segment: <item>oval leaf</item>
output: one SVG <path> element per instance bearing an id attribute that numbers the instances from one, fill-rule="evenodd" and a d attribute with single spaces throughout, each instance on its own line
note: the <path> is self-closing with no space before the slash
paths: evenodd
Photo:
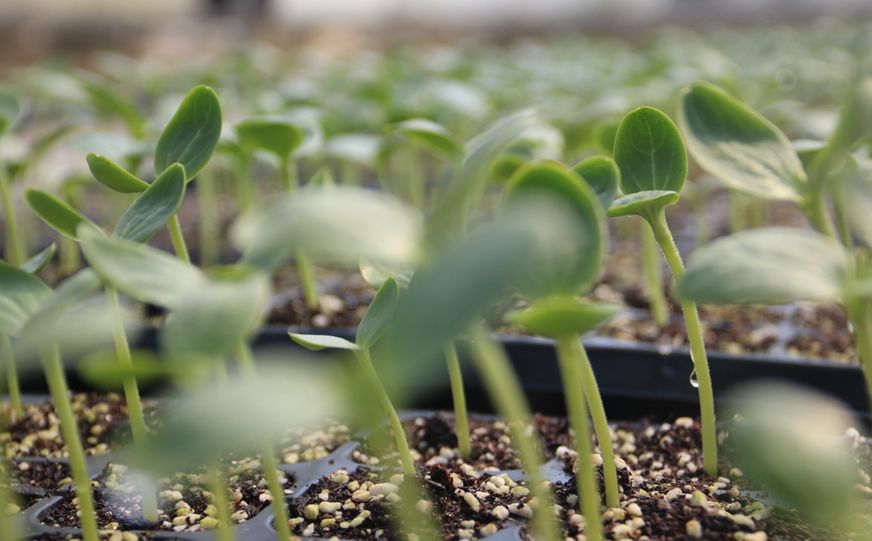
<path id="1" fill-rule="evenodd" d="M 138 193 L 147 189 L 150 185 L 136 176 L 117 165 L 108 158 L 98 154 L 90 153 L 86 158 L 89 169 L 96 180 L 115 191 L 123 193 Z"/>
<path id="2" fill-rule="evenodd" d="M 267 116 L 244 120 L 236 125 L 235 129 L 241 146 L 249 151 L 262 150 L 271 153 L 281 160 L 286 160 L 303 143 L 304 133 L 287 118 L 276 116 Z"/>
<path id="3" fill-rule="evenodd" d="M 585 333 L 601 325 L 622 309 L 620 305 L 596 303 L 591 303 L 566 296 L 541 298 L 526 309 L 509 313 L 506 317 L 508 321 L 521 325 L 533 333 L 545 336 L 556 337 Z"/>
<path id="4" fill-rule="evenodd" d="M 51 295 L 51 289 L 38 278 L 26 271 L 0 261 L 0 334 L 11 336 L 16 335 L 30 317 L 41 305 L 44 300 Z"/>
<path id="5" fill-rule="evenodd" d="M 47 247 L 29 259 L 24 264 L 20 265 L 20 269 L 31 274 L 35 274 L 41 271 L 50 262 L 57 250 L 57 245 L 53 242 Z"/>
<path id="6" fill-rule="evenodd" d="M 619 125 L 614 144 L 614 159 L 620 169 L 620 189 L 626 196 L 641 191 L 658 190 L 668 190 L 680 193 L 687 175 L 687 157 L 685 148 L 678 129 L 669 117 L 657 109 L 650 107 L 640 107 L 627 114 Z"/>
<path id="7" fill-rule="evenodd" d="M 816 233 L 785 228 L 763 228 L 740 233 L 716 241 L 696 251 L 690 259 L 684 277 L 679 281 L 677 291 L 680 298 L 707 303 L 783 303 L 798 300 L 828 300 L 841 301 L 850 266 L 850 259 L 843 247 L 834 241 Z"/>
<path id="8" fill-rule="evenodd" d="M 677 202 L 680 196 L 677 192 L 665 190 L 653 190 L 634 193 L 620 198 L 614 201 L 608 209 L 608 216 L 615 217 L 633 215 L 650 216 L 654 215 L 661 209 Z"/>
<path id="9" fill-rule="evenodd" d="M 593 190 L 597 197 L 600 201 L 604 209 L 608 209 L 615 197 L 619 185 L 620 177 L 620 171 L 616 163 L 610 158 L 603 156 L 594 156 L 586 159 L 574 166 L 572 170 L 580 176 Z"/>
<path id="10" fill-rule="evenodd" d="M 399 297 L 399 289 L 396 281 L 392 278 L 387 278 L 380 287 L 364 315 L 357 329 L 355 341 L 360 348 L 367 349 L 371 348 L 383 334 L 394 315 Z"/>
<path id="11" fill-rule="evenodd" d="M 420 118 L 405 120 L 396 125 L 396 130 L 410 140 L 423 147 L 445 156 L 452 157 L 456 157 L 462 155 L 463 151 L 463 147 L 451 134 L 448 130 L 441 125 L 428 119 Z"/>
<path id="12" fill-rule="evenodd" d="M 184 167 L 177 162 L 165 170 L 134 202 L 121 217 L 116 225 L 113 235 L 119 238 L 139 242 L 146 242 L 156 234 L 166 223 L 169 218 L 178 211 L 184 197 L 186 180 Z"/>
<path id="13" fill-rule="evenodd" d="M 202 85 L 192 89 L 184 99 L 160 136 L 155 150 L 154 167 L 158 175 L 174 163 L 183 164 L 189 181 L 197 175 L 210 159 L 221 135 L 222 123 L 222 115 L 218 96 L 211 88 Z"/>
<path id="14" fill-rule="evenodd" d="M 851 151 L 859 144 L 872 136 L 872 78 L 868 78 L 859 84 L 856 88 L 852 90 L 841 109 L 837 126 L 829 142 L 830 147 L 834 150 L 846 153 Z"/>
<path id="15" fill-rule="evenodd" d="M 77 228 L 82 224 L 87 224 L 95 229 L 99 227 L 83 215 L 58 198 L 44 191 L 33 189 L 28 189 L 25 195 L 25 199 L 30 207 L 44 222 L 57 231 L 71 238 L 77 238 Z"/>
<path id="16" fill-rule="evenodd" d="M 807 178 L 800 161 L 787 138 L 775 125 L 722 90 L 708 83 L 697 83 L 684 90 L 679 115 L 679 119 L 691 154 L 701 167 L 731 188 L 759 197 L 770 199 L 799 200 Z"/>
<path id="17" fill-rule="evenodd" d="M 339 337 L 327 335 L 289 333 L 290 338 L 296 343 L 305 348 L 313 351 L 317 351 L 325 349 L 332 349 L 355 350 L 359 349 L 357 345 L 345 339 Z"/>

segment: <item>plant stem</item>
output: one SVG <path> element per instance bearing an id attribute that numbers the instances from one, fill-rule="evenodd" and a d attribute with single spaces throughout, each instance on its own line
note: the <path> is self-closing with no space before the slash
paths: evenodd
<path id="1" fill-rule="evenodd" d="M 748 225 L 746 220 L 748 211 L 747 205 L 748 201 L 746 200 L 744 195 L 736 190 L 730 190 L 729 194 L 730 198 L 730 232 L 734 234 L 746 229 Z"/>
<path id="2" fill-rule="evenodd" d="M 241 214 L 251 208 L 255 198 L 255 188 L 251 176 L 251 157 L 240 157 L 233 160 L 233 165 L 235 180 L 237 207 L 238 214 Z"/>
<path id="3" fill-rule="evenodd" d="M 455 431 L 458 442 L 458 448 L 462 458 L 469 458 L 471 454 L 471 446 L 468 415 L 462 373 L 456 348 L 451 341 L 445 348 L 445 356 L 447 363 L 449 377 L 452 397 L 455 415 Z"/>
<path id="4" fill-rule="evenodd" d="M 217 461 L 209 466 L 207 473 L 210 487 L 210 491 L 213 495 L 213 503 L 216 507 L 218 524 L 215 530 L 215 541 L 234 541 L 234 535 L 231 526 L 231 520 L 227 495 L 223 471 L 219 461 Z"/>
<path id="5" fill-rule="evenodd" d="M 6 371 L 7 387 L 13 409 L 14 419 L 24 418 L 24 412 L 21 398 L 20 387 L 16 364 L 10 338 L 7 334 L 2 334 L 0 337 L 0 358 L 6 366 Z"/>
<path id="6" fill-rule="evenodd" d="M 685 321 L 692 361 L 698 384 L 704 468 L 709 475 L 716 476 L 718 464 L 717 433 L 713 389 L 701 326 L 696 304 L 690 301 L 681 301 L 680 305 Z M 669 229 L 662 208 L 655 218 L 649 220 L 655 237 L 666 259 L 671 271 L 673 280 L 677 281 L 682 278 L 685 268 L 679 252 Z"/>
<path id="7" fill-rule="evenodd" d="M 42 356 L 42 362 L 51 397 L 57 414 L 64 443 L 67 451 L 70 470 L 79 504 L 80 519 L 83 541 L 99 541 L 99 537 L 91 485 L 77 423 L 70 404 L 65 376 L 59 350 L 57 344 L 49 344 L 44 350 Z"/>
<path id="8" fill-rule="evenodd" d="M 74 239 L 64 236 L 60 237 L 60 266 L 61 270 L 64 275 L 73 275 L 81 266 L 81 257 L 78 242 Z"/>
<path id="9" fill-rule="evenodd" d="M 850 320 L 854 328 L 854 336 L 861 363 L 864 369 L 864 378 L 866 385 L 867 395 L 872 402 L 872 318 L 871 320 L 868 313 L 869 307 L 867 303 L 860 299 L 856 299 L 847 303 L 847 309 Z M 872 403 L 870 403 L 870 408 L 872 408 Z"/>
<path id="10" fill-rule="evenodd" d="M 218 262 L 220 235 L 219 213 L 217 205 L 215 179 L 214 174 L 204 172 L 200 173 L 197 183 L 197 197 L 199 221 L 200 255 L 200 262 L 202 266 L 211 266 Z"/>
<path id="11" fill-rule="evenodd" d="M 611 435 L 605 410 L 593 369 L 585 349 L 580 339 L 576 336 L 572 341 L 572 352 L 578 360 L 582 387 L 586 397 L 598 442 L 603 463 L 606 505 L 611 508 L 620 506 L 620 497 L 615 457 Z"/>
<path id="12" fill-rule="evenodd" d="M 301 289 L 306 306 L 312 310 L 317 310 L 320 304 L 317 286 L 317 282 L 315 278 L 314 268 L 311 261 L 304 252 L 298 251 L 296 255 L 296 267 Z"/>
<path id="13" fill-rule="evenodd" d="M 357 164 L 349 161 L 343 161 L 340 165 L 340 183 L 347 186 L 360 186 L 360 175 Z"/>
<path id="14" fill-rule="evenodd" d="M 369 384 L 369 388 L 374 391 L 388 419 L 403 468 L 404 473 L 411 476 L 415 474 L 415 466 L 401 421 L 372 363 L 368 349 L 359 348 L 354 350 L 355 355 Z"/>
<path id="15" fill-rule="evenodd" d="M 424 204 L 424 176 L 422 172 L 421 164 L 418 158 L 418 154 L 413 148 L 409 148 L 405 152 L 401 152 L 402 174 L 405 180 L 407 194 L 410 204 L 419 209 L 423 208 Z"/>
<path id="16" fill-rule="evenodd" d="M 807 218 L 813 227 L 819 232 L 832 238 L 837 239 L 836 231 L 827 210 L 822 188 L 810 185 L 802 207 L 805 212 Z"/>
<path id="17" fill-rule="evenodd" d="M 552 515 L 553 499 L 550 489 L 546 486 L 540 468 L 543 461 L 538 442 L 535 438 L 527 435 L 526 428 L 533 425 L 533 419 L 519 383 L 504 352 L 501 348 L 490 339 L 480 327 L 476 325 L 470 333 L 472 356 L 486 389 L 498 412 L 506 421 L 510 428 L 512 440 L 527 474 L 527 485 L 538 505 L 533 517 L 534 538 L 540 541 L 556 541 L 560 538 Z"/>
<path id="18" fill-rule="evenodd" d="M 12 265 L 18 267 L 26 261 L 26 255 L 22 239 L 18 230 L 16 217 L 15 208 L 9 183 L 8 175 L 5 168 L 5 164 L 0 163 L 0 196 L 5 216 L 5 230 L 6 234 L 5 243 L 5 258 Z"/>
<path id="19" fill-rule="evenodd" d="M 172 245 L 177 256 L 180 260 L 186 263 L 190 263 L 190 258 L 182 232 L 178 214 L 173 214 L 168 221 L 167 225 L 171 238 Z"/>
<path id="20" fill-rule="evenodd" d="M 835 220 L 838 231 L 839 240 L 849 251 L 853 252 L 854 248 L 854 243 L 849 222 L 843 206 L 837 197 L 834 197 L 832 201 Z"/>
<path id="21" fill-rule="evenodd" d="M 5 511 L 10 504 L 17 503 L 13 492 L 8 488 L 12 486 L 8 474 L 8 468 L 0 466 L 0 539 L 8 539 L 12 541 L 18 541 L 22 539 L 19 523 L 16 516 L 4 516 Z M 0 459 L 5 461 L 6 453 L 4 444 L 0 441 Z M 5 429 L 5 419 L 0 418 L 0 429 Z M 2 385 L 2 374 L 0 374 L 0 385 Z"/>
<path id="22" fill-rule="evenodd" d="M 292 194 L 298 189 L 298 173 L 295 163 L 289 158 L 281 159 L 279 166 L 279 172 L 283 188 L 287 194 Z"/>
<path id="23" fill-rule="evenodd" d="M 580 511 L 585 519 L 585 539 L 592 541 L 600 541 L 602 537 L 602 525 L 600 516 L 601 502 L 596 479 L 596 473 L 592 458 L 591 435 L 585 398 L 582 388 L 582 379 L 580 367 L 581 360 L 577 357 L 577 349 L 574 344 L 579 344 L 578 339 L 573 334 L 557 338 L 557 352 L 570 424 L 572 428 L 576 454 L 575 472 Z"/>
<path id="24" fill-rule="evenodd" d="M 662 328 L 668 321 L 669 314 L 664 294 L 660 258 L 656 246 L 656 241 L 650 227 L 643 220 L 641 223 L 642 265 L 643 275 L 648 295 L 651 312 L 655 323 Z"/>

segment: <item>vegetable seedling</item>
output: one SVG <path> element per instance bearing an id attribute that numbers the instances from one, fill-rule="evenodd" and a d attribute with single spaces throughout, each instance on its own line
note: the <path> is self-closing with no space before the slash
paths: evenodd
<path id="1" fill-rule="evenodd" d="M 614 146 L 614 158 L 620 169 L 620 186 L 624 196 L 614 201 L 609 208 L 609 216 L 639 215 L 647 222 L 670 268 L 674 280 L 680 280 L 684 273 L 684 264 L 666 221 L 665 208 L 677 202 L 687 174 L 687 156 L 683 141 L 677 127 L 664 113 L 652 107 L 640 107 L 628 113 L 619 125 Z M 695 302 L 684 299 L 681 303 L 699 395 L 704 469 L 710 475 L 717 475 L 717 434 L 712 384 L 698 312 Z"/>
<path id="2" fill-rule="evenodd" d="M 16 217 L 15 206 L 11 189 L 9 175 L 5 164 L 0 164 L 0 198 L 2 202 L 5 218 L 5 259 L 15 266 L 22 264 L 26 258 L 25 249 L 18 228 Z M 14 126 L 20 112 L 20 106 L 16 97 L 10 93 L 0 92 L 0 137 Z"/>
<path id="3" fill-rule="evenodd" d="M 595 482 L 588 418 L 588 405 L 593 419 L 602 457 L 607 506 L 611 508 L 620 506 L 617 474 L 610 430 L 592 367 L 578 336 L 598 326 L 615 314 L 619 307 L 577 301 L 575 295 L 589 289 L 598 277 L 606 250 L 605 213 L 596 193 L 575 173 L 557 162 L 541 162 L 523 166 L 507 184 L 507 197 L 530 196 L 553 197 L 570 207 L 577 215 L 578 236 L 586 241 L 579 246 L 577 255 L 554 261 L 544 261 L 543 265 L 552 267 L 545 280 L 524 292 L 534 298 L 529 308 L 508 314 L 509 320 L 522 325 L 534 333 L 555 338 L 569 419 L 573 427 L 575 447 L 578 456 L 576 476 L 580 499 L 580 508 L 586 520 L 585 536 L 590 539 L 601 539 L 600 498 Z M 611 160 L 604 158 L 605 174 L 593 176 L 593 183 L 600 183 L 603 200 L 616 190 L 619 175 L 617 167 Z"/>
<path id="4" fill-rule="evenodd" d="M 389 422 L 404 473 L 412 476 L 416 471 L 403 425 L 378 374 L 373 366 L 371 358 L 371 349 L 380 338 L 393 318 L 399 296 L 399 287 L 394 279 L 389 278 L 381 285 L 358 326 L 354 343 L 337 336 L 290 333 L 291 340 L 310 350 L 319 350 L 327 348 L 346 350 L 352 352 L 370 389 L 377 398 Z"/>

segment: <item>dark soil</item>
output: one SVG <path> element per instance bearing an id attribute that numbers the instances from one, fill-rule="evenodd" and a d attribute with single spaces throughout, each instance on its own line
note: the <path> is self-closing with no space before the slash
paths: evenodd
<path id="1" fill-rule="evenodd" d="M 284 292 L 276 300 L 267 318 L 267 324 L 288 326 L 299 330 L 353 328 L 357 326 L 376 292 L 367 284 L 359 274 L 318 268 L 318 280 L 319 305 L 317 309 L 308 308 L 303 298 L 293 267 L 286 267 L 274 278 L 276 290 Z"/>
<path id="2" fill-rule="evenodd" d="M 145 529 L 168 531 L 200 531 L 213 529 L 217 518 L 212 496 L 208 487 L 208 476 L 204 473 L 177 474 L 170 478 L 160 480 L 158 484 L 158 501 L 160 516 L 158 525 L 145 523 L 142 517 L 141 498 L 125 476 L 126 467 L 110 464 L 97 479 L 94 494 L 99 527 L 116 530 Z M 246 522 L 270 504 L 270 495 L 260 469 L 260 462 L 251 458 L 225 464 L 229 499 L 231 503 L 231 518 L 234 523 Z M 77 506 L 69 495 L 63 501 L 47 510 L 41 518 L 44 524 L 55 527 L 78 527 Z M 285 485 L 287 494 L 293 485 L 293 479 L 287 479 Z"/>
<path id="3" fill-rule="evenodd" d="M 11 472 L 16 484 L 16 490 L 21 493 L 38 497 L 51 496 L 60 489 L 71 483 L 69 466 L 62 462 L 43 460 L 20 460 L 15 463 Z"/>

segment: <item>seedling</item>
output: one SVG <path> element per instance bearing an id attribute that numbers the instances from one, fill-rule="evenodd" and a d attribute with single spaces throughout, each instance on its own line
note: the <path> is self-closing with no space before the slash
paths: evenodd
<path id="1" fill-rule="evenodd" d="M 621 171 L 620 186 L 624 196 L 614 201 L 609 208 L 609 216 L 639 215 L 648 223 L 658 244 L 668 263 L 674 280 L 680 280 L 684 273 L 684 265 L 666 220 L 665 208 L 677 202 L 687 174 L 687 157 L 684 144 L 676 126 L 663 112 L 650 107 L 640 107 L 627 114 L 619 126 L 615 141 L 614 158 Z M 712 385 L 698 312 L 694 301 L 682 300 L 681 305 L 686 327 L 695 377 L 699 390 L 704 469 L 710 475 L 717 475 L 717 436 Z"/>
<path id="2" fill-rule="evenodd" d="M 23 264 L 26 257 L 25 250 L 18 228 L 14 203 L 7 169 L 4 164 L 0 164 L 0 198 L 2 202 L 5 218 L 5 259 L 13 265 Z M 19 115 L 20 107 L 17 99 L 11 94 L 3 92 L 0 96 L 0 136 L 12 128 Z"/>
<path id="3" fill-rule="evenodd" d="M 508 183 L 508 197 L 531 196 L 555 197 L 576 212 L 580 237 L 585 239 L 574 258 L 542 262 L 547 266 L 553 267 L 545 280 L 527 292 L 534 299 L 530 308 L 509 314 L 509 319 L 536 333 L 555 338 L 569 417 L 573 427 L 575 445 L 578 457 L 576 478 L 579 489 L 581 510 L 586 518 L 586 536 L 590 539 L 601 539 L 600 498 L 596 487 L 591 452 L 588 405 L 592 415 L 602 455 L 607 507 L 620 506 L 618 483 L 611 434 L 593 371 L 578 335 L 595 328 L 613 315 L 618 308 L 610 305 L 598 305 L 577 301 L 575 295 L 590 288 L 598 277 L 606 249 L 605 213 L 596 193 L 576 174 L 556 162 L 541 162 L 524 166 Z M 611 160 L 603 158 L 604 175 L 591 175 L 593 183 L 599 185 L 603 200 L 617 189 L 618 168 Z"/>

